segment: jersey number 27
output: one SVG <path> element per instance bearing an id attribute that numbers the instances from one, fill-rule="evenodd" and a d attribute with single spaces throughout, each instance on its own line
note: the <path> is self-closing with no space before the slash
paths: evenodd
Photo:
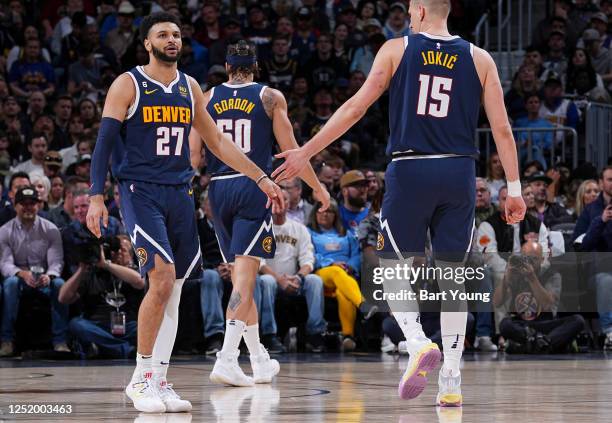
<path id="1" fill-rule="evenodd" d="M 450 78 L 420 74 L 419 79 L 420 86 L 417 109 L 417 115 L 429 115 L 438 118 L 443 118 L 447 116 L 450 102 L 450 93 L 453 80 Z"/>

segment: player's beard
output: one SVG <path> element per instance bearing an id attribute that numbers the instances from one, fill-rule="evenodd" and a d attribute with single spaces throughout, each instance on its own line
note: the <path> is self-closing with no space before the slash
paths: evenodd
<path id="1" fill-rule="evenodd" d="M 178 50 L 177 54 L 174 57 L 166 55 L 163 50 L 160 50 L 156 48 L 156 47 L 152 45 L 152 52 L 154 57 L 159 60 L 168 63 L 173 63 L 177 62 L 180 58 L 181 54 L 181 50 Z"/>
<path id="2" fill-rule="evenodd" d="M 348 200 L 349 205 L 356 208 L 362 208 L 366 205 L 366 201 L 363 197 L 359 196 L 353 197 L 349 196 L 347 200 Z"/>

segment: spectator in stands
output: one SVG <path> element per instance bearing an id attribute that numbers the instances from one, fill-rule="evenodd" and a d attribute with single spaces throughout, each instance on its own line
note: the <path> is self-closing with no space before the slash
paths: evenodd
<path id="1" fill-rule="evenodd" d="M 280 182 L 279 185 L 282 189 L 288 193 L 288 201 L 287 208 L 285 212 L 287 218 L 295 221 L 304 225 L 307 223 L 309 217 L 313 207 L 306 199 L 302 198 L 302 181 L 298 177 L 286 180 Z"/>
<path id="2" fill-rule="evenodd" d="M 64 230 L 74 219 L 75 214 L 74 207 L 74 194 L 85 191 L 89 188 L 89 181 L 77 176 L 72 176 L 67 178 L 64 187 L 63 202 L 49 212 L 49 220 L 53 222 L 60 230 Z"/>
<path id="3" fill-rule="evenodd" d="M 212 223 L 212 212 L 208 198 L 208 190 L 204 190 L 200 198 L 199 217 L 197 223 L 203 262 L 204 271 L 200 286 L 201 309 L 204 323 L 204 336 L 206 343 L 205 355 L 212 355 L 221 350 L 223 342 L 225 326 L 225 320 L 222 302 L 225 283 L 231 284 L 231 276 L 230 265 L 223 262 L 222 256 Z"/>
<path id="4" fill-rule="evenodd" d="M 602 47 L 609 50 L 612 43 L 612 35 L 608 33 L 608 28 L 609 18 L 604 12 L 598 12 L 593 14 L 591 18 L 591 26 L 599 33 L 602 44 Z"/>
<path id="5" fill-rule="evenodd" d="M 608 90 L 612 88 L 612 55 L 609 49 L 602 46 L 602 41 L 598 31 L 595 29 L 587 29 L 584 33 L 582 38 L 594 69 L 601 77 Z"/>
<path id="6" fill-rule="evenodd" d="M 383 189 L 384 183 L 380 173 L 370 169 L 367 169 L 363 172 L 365 176 L 368 183 L 367 199 L 370 204 L 380 193 Z"/>
<path id="7" fill-rule="evenodd" d="M 47 140 L 48 150 L 58 150 L 67 146 L 63 144 L 64 140 L 62 134 L 55 126 L 54 119 L 50 115 L 44 114 L 37 117 L 32 128 L 32 131 L 28 137 L 33 136 L 36 134 L 44 134 Z"/>
<path id="8" fill-rule="evenodd" d="M 505 175 L 503 167 L 501 161 L 497 152 L 490 153 L 487 169 L 487 181 L 491 194 L 491 201 L 494 205 L 498 203 L 498 192 L 501 187 L 505 185 Z"/>
<path id="9" fill-rule="evenodd" d="M 340 218 L 343 226 L 350 234 L 355 234 L 360 222 L 369 214 L 369 207 L 367 206 L 368 182 L 363 173 L 358 170 L 352 170 L 345 173 L 340 180 L 340 185 L 343 201 L 339 207 Z"/>
<path id="10" fill-rule="evenodd" d="M 359 308 L 365 319 L 369 318 L 377 311 L 377 307 L 366 302 L 361 292 L 356 279 L 359 275 L 360 267 L 360 254 L 358 242 L 355 236 L 347 234 L 346 230 L 342 225 L 339 214 L 337 203 L 332 200 L 329 208 L 324 211 L 319 211 L 319 205 L 315 206 L 311 213 L 308 226 L 310 231 L 315 251 L 315 273 L 322 278 L 327 296 L 335 296 L 338 301 L 338 307 L 342 329 L 343 339 L 342 347 L 343 351 L 351 351 L 355 349 L 354 328 L 357 308 Z"/>
<path id="11" fill-rule="evenodd" d="M 541 82 L 537 77 L 534 68 L 524 63 L 519 69 L 513 82 L 512 87 L 505 95 L 505 102 L 509 117 L 513 120 L 527 116 L 527 111 L 525 107 L 526 96 L 539 91 L 541 86 Z"/>
<path id="12" fill-rule="evenodd" d="M 41 44 L 39 40 L 35 39 L 31 39 L 25 42 L 24 54 L 23 57 L 14 63 L 9 71 L 8 80 L 10 84 L 11 90 L 15 96 L 25 100 L 35 91 L 42 91 L 46 97 L 52 96 L 55 91 L 55 73 L 53 67 L 41 57 Z"/>
<path id="13" fill-rule="evenodd" d="M 299 132 L 309 116 L 312 112 L 309 107 L 310 103 L 310 92 L 307 78 L 303 74 L 297 73 L 293 80 L 292 89 L 287 99 L 289 116 L 298 132 L 297 137 L 299 142 L 301 141 Z"/>
<path id="14" fill-rule="evenodd" d="M 549 76 L 544 85 L 544 100 L 541 105 L 540 112 L 540 117 L 546 119 L 556 126 L 567 126 L 576 129 L 578 128 L 579 115 L 576 106 L 571 100 L 563 98 L 563 88 L 562 83 L 558 76 L 553 74 Z M 563 131 L 558 131 L 555 137 L 555 143 L 562 142 L 566 135 Z"/>
<path id="15" fill-rule="evenodd" d="M 84 134 L 89 136 L 93 135 L 93 131 L 97 131 L 100 121 L 100 118 L 97 107 L 95 102 L 88 98 L 83 98 L 78 104 L 78 110 L 80 118 L 85 128 L 83 132 Z"/>
<path id="16" fill-rule="evenodd" d="M 79 153 L 77 146 L 78 141 L 83 138 L 84 125 L 79 115 L 75 115 L 70 118 L 68 129 L 68 143 L 70 146 L 60 150 L 60 154 L 62 157 L 62 163 L 64 171 L 77 160 Z"/>
<path id="17" fill-rule="evenodd" d="M 51 178 L 51 186 L 48 203 L 50 209 L 53 209 L 62 205 L 62 201 L 64 197 L 64 183 L 63 179 L 61 175 L 58 175 Z"/>
<path id="18" fill-rule="evenodd" d="M 205 61 L 196 61 L 191 38 L 182 37 L 182 41 L 181 54 L 178 63 L 178 68 L 180 71 L 192 76 L 199 83 L 204 82 L 208 70 Z"/>
<path id="19" fill-rule="evenodd" d="M 543 164 L 538 161 L 534 160 L 532 161 L 524 164 L 521 179 L 527 179 L 537 172 L 543 172 L 544 170 Z"/>
<path id="20" fill-rule="evenodd" d="M 80 45 L 78 51 L 78 61 L 70 65 L 67 90 L 68 94 L 78 100 L 79 99 L 87 97 L 95 101 L 101 93 L 101 77 L 103 68 L 109 65 L 101 59 L 95 57 L 92 45 L 86 42 Z"/>
<path id="21" fill-rule="evenodd" d="M 138 38 L 137 30 L 134 24 L 135 9 L 129 1 L 122 1 L 119 6 L 117 14 L 117 18 L 118 26 L 110 31 L 106 36 L 105 41 L 106 46 L 112 49 L 117 57 L 121 58 L 134 40 Z"/>
<path id="22" fill-rule="evenodd" d="M 530 241 L 524 244 L 521 249 L 522 256 L 516 255 L 510 257 L 507 271 L 502 283 L 497 286 L 494 295 L 494 302 L 497 307 L 508 303 L 512 315 L 503 319 L 500 324 L 500 332 L 507 340 L 506 353 L 552 353 L 567 352 L 572 342 L 585 327 L 585 322 L 583 316 L 576 314 L 561 318 L 554 316 L 558 307 L 562 283 L 560 273 L 550 268 L 544 268 L 542 264 L 545 258 L 542 251 L 542 247 L 538 242 Z M 527 310 L 524 304 L 529 304 Z"/>
<path id="23" fill-rule="evenodd" d="M 580 217 L 583 211 L 587 206 L 593 202 L 599 197 L 600 189 L 598 184 L 596 180 L 591 179 L 583 181 L 578 188 L 576 197 L 575 214 L 576 218 Z"/>
<path id="24" fill-rule="evenodd" d="M 598 75 L 592 70 L 584 69 L 579 69 L 574 74 L 574 79 L 571 81 L 573 90 L 567 90 L 567 94 L 574 94 L 576 98 L 575 102 L 580 111 L 586 113 L 587 102 L 610 103 L 611 99 L 605 88 L 597 86 L 597 79 Z"/>
<path id="25" fill-rule="evenodd" d="M 39 206 L 38 210 L 48 212 L 49 208 L 48 202 L 50 189 L 51 188 L 50 179 L 43 175 L 35 174 L 31 176 L 31 185 L 37 192 L 38 197 L 39 201 Z"/>
<path id="26" fill-rule="evenodd" d="M 357 28 L 357 13 L 351 2 L 347 2 L 339 8 L 336 20 L 336 25 L 341 23 L 347 25 L 348 30 L 347 47 L 353 49 L 364 44 L 366 40 L 365 34 Z"/>
<path id="27" fill-rule="evenodd" d="M 333 50 L 335 57 L 345 63 L 349 63 L 350 62 L 349 58 L 352 53 L 349 49 L 347 45 L 348 34 L 348 28 L 346 24 L 340 23 L 335 26 L 333 34 Z"/>
<path id="28" fill-rule="evenodd" d="M 529 184 L 532 188 L 535 200 L 535 210 L 536 216 L 547 228 L 551 228 L 556 225 L 562 223 L 568 223 L 573 222 L 573 218 L 564 207 L 557 203 L 548 202 L 547 193 L 548 185 L 551 184 L 552 180 L 542 172 L 537 172 L 528 179 Z"/>
<path id="29" fill-rule="evenodd" d="M 100 44 L 101 39 L 97 24 L 88 24 L 85 29 L 86 33 L 85 41 L 91 45 L 96 56 L 105 62 L 115 71 L 119 71 L 119 66 L 115 52 L 110 48 L 104 45 Z"/>
<path id="30" fill-rule="evenodd" d="M 44 158 L 43 167 L 44 171 L 44 175 L 51 179 L 55 177 L 61 175 L 62 162 L 62 158 L 59 152 L 55 151 L 48 151 Z"/>
<path id="31" fill-rule="evenodd" d="M 553 144 L 553 136 L 552 132 L 520 132 L 516 134 L 516 141 L 519 148 L 521 162 L 528 160 L 536 160 L 541 163 L 543 168 L 546 169 L 546 156 L 550 154 Z M 539 94 L 535 92 L 525 96 L 525 108 L 527 111 L 527 116 L 519 118 L 514 122 L 513 126 L 523 128 L 547 128 L 552 129 L 553 125 L 548 121 L 539 117 L 541 102 Z"/>
<path id="32" fill-rule="evenodd" d="M 298 63 L 289 57 L 289 51 L 290 41 L 288 37 L 284 35 L 280 35 L 276 34 L 272 39 L 272 54 L 271 58 L 263 62 L 261 70 L 261 81 L 267 81 L 269 86 L 279 90 L 286 94 L 291 90 L 294 76 L 297 73 Z"/>
<path id="33" fill-rule="evenodd" d="M 71 1 L 66 3 L 66 7 L 64 10 L 64 14 L 54 27 L 52 36 L 51 45 L 52 52 L 58 56 L 61 52 L 61 43 L 62 39 L 73 31 L 73 24 L 72 20 L 74 16 L 79 14 L 84 12 L 84 1 Z M 86 20 L 89 25 L 96 22 L 91 16 L 86 15 Z"/>
<path id="34" fill-rule="evenodd" d="M 329 191 L 332 198 L 335 197 L 336 192 L 337 194 L 334 178 L 334 171 L 330 166 L 324 165 L 318 169 L 317 174 L 317 178 L 325 185 L 327 190 Z"/>
<path id="35" fill-rule="evenodd" d="M 548 52 L 544 59 L 544 66 L 548 74 L 547 79 L 553 73 L 560 75 L 564 74 L 567 68 L 566 45 L 565 33 L 558 31 L 552 31 L 549 37 L 547 45 L 548 47 Z"/>
<path id="36" fill-rule="evenodd" d="M 534 45 L 526 47 L 524 56 L 523 65 L 531 66 L 535 73 L 536 77 L 543 81 L 546 77 L 545 70 L 543 64 L 543 55 L 541 49 Z"/>
<path id="37" fill-rule="evenodd" d="M 2 119 L 0 123 L 0 128 L 5 131 L 6 134 L 9 141 L 9 152 L 11 157 L 17 160 L 21 160 L 24 153 L 24 142 L 25 138 L 23 134 L 25 126 L 21 121 L 21 108 L 15 97 L 11 96 L 6 96 L 3 101 L 2 114 Z"/>
<path id="38" fill-rule="evenodd" d="M 78 60 L 78 50 L 86 37 L 85 28 L 87 24 L 87 19 L 84 12 L 77 12 L 72 16 L 71 23 L 72 31 L 61 39 L 61 51 L 59 57 L 55 63 L 59 64 L 62 68 L 66 68 Z"/>
<path id="39" fill-rule="evenodd" d="M 350 72 L 361 71 L 367 76 L 372 66 L 375 57 L 378 51 L 386 41 L 385 37 L 379 32 L 375 32 L 368 36 L 367 43 L 355 51 L 350 67 Z M 372 26 L 370 21 L 365 29 L 367 30 Z"/>
<path id="40" fill-rule="evenodd" d="M 405 4 L 401 2 L 394 2 L 389 8 L 389 15 L 384 27 L 383 33 L 387 39 L 402 37 L 410 34 L 409 24 L 407 18 L 407 12 Z"/>
<path id="41" fill-rule="evenodd" d="M 8 200 L 0 210 L 0 227 L 16 216 L 14 205 L 15 203 L 15 196 L 18 190 L 27 186 L 30 186 L 30 179 L 28 174 L 24 172 L 16 172 L 11 174 L 8 186 L 9 190 L 7 194 Z"/>
<path id="42" fill-rule="evenodd" d="M 596 73 L 592 65 L 590 56 L 589 56 L 584 48 L 576 48 L 571 55 L 571 60 L 568 66 L 567 72 L 565 76 L 566 92 L 571 93 L 575 90 L 575 85 L 576 73 L 580 70 L 586 70 L 589 74 L 593 74 L 595 79 L 595 86 L 603 88 L 605 87 L 600 75 Z"/>
<path id="43" fill-rule="evenodd" d="M 540 48 L 546 48 L 546 42 L 549 38 L 550 34 L 553 29 L 558 30 L 563 26 L 567 27 L 568 14 L 571 10 L 572 6 L 572 0 L 555 0 L 554 3 L 552 13 L 537 24 L 532 36 L 534 45 Z M 570 39 L 575 41 L 576 35 L 572 27 L 570 26 L 568 35 Z"/>
<path id="44" fill-rule="evenodd" d="M 572 25 L 578 33 L 582 33 L 588 25 L 591 20 L 593 15 L 598 11 L 597 6 L 590 0 L 574 0 L 574 6 L 568 14 L 568 21 L 572 22 Z"/>
<path id="45" fill-rule="evenodd" d="M 234 43 L 238 40 L 243 38 L 241 34 L 241 24 L 239 19 L 233 16 L 229 16 L 223 23 L 221 29 L 224 35 L 223 37 L 215 41 L 208 47 L 209 51 L 209 66 L 218 65 L 224 65 L 228 45 Z M 200 42 L 194 38 L 195 41 Z"/>
<path id="46" fill-rule="evenodd" d="M 36 290 L 50 297 L 54 351 L 69 352 L 66 342 L 66 336 L 68 320 L 68 307 L 58 303 L 58 293 L 64 282 L 60 277 L 63 265 L 63 253 L 60 232 L 51 222 L 38 216 L 39 199 L 34 188 L 28 186 L 18 190 L 15 195 L 15 203 L 16 217 L 0 228 L 1 273 L 4 279 L 2 286 L 3 294 L 3 306 L 0 339 L 0 357 L 13 355 L 14 351 L 15 325 L 19 308 L 19 301 L 23 292 Z"/>
<path id="47" fill-rule="evenodd" d="M 313 99 L 314 109 L 312 113 L 307 117 L 301 129 L 301 135 L 300 140 L 302 143 L 307 141 L 315 135 L 329 119 L 333 113 L 332 107 L 333 105 L 333 99 L 330 92 L 325 88 L 321 88 L 316 91 Z"/>
<path id="48" fill-rule="evenodd" d="M 27 25 L 24 30 L 23 35 L 23 42 L 19 44 L 12 47 L 8 53 L 6 61 L 6 69 L 9 70 L 11 69 L 12 65 L 24 55 L 24 46 L 27 41 L 32 39 L 36 40 L 40 40 L 38 29 L 33 25 Z M 41 51 L 42 57 L 46 62 L 51 63 L 51 57 L 48 49 L 43 47 Z"/>
<path id="49" fill-rule="evenodd" d="M 310 60 L 314 53 L 317 40 L 317 36 L 312 25 L 312 13 L 308 7 L 302 7 L 298 9 L 296 16 L 296 27 L 291 44 L 293 55 L 299 62 L 301 67 L 304 65 Z"/>
<path id="50" fill-rule="evenodd" d="M 320 276 L 312 273 L 314 269 L 314 250 L 308 230 L 302 223 L 287 218 L 287 207 L 281 208 L 274 207 L 273 214 L 273 228 L 277 245 L 275 257 L 265 261 L 261 268 L 261 282 L 274 286 L 274 294 L 305 297 L 308 309 L 308 319 L 306 323 L 307 349 L 312 352 L 324 352 L 324 346 L 323 333 L 326 329 L 326 322 L 323 316 L 324 305 L 323 284 Z M 284 190 L 285 205 L 290 204 L 290 194 Z M 274 302 L 272 302 L 272 310 L 274 310 Z"/>
<path id="51" fill-rule="evenodd" d="M 371 19 L 379 19 L 376 6 L 376 2 L 369 0 L 361 0 L 358 4 L 357 9 L 357 13 L 358 17 L 357 22 L 357 28 L 363 30 L 366 25 L 366 22 Z"/>
<path id="52" fill-rule="evenodd" d="M 201 15 L 194 23 L 194 37 L 199 43 L 208 48 L 210 48 L 215 42 L 224 38 L 225 34 L 219 23 L 219 13 L 217 5 L 210 4 L 205 2 L 202 7 L 201 11 Z"/>
<path id="53" fill-rule="evenodd" d="M 56 129 L 60 131 L 63 139 L 62 144 L 71 144 L 68 142 L 69 136 L 69 127 L 70 119 L 72 115 L 73 105 L 72 97 L 67 95 L 62 95 L 57 99 L 53 108 L 54 114 L 54 120 Z"/>
<path id="54" fill-rule="evenodd" d="M 33 91 L 30 96 L 28 100 L 28 108 L 26 112 L 26 117 L 25 122 L 29 131 L 31 131 L 35 121 L 41 116 L 43 115 L 47 106 L 47 102 L 44 94 L 40 91 Z"/>
<path id="55" fill-rule="evenodd" d="M 478 228 L 482 222 L 486 220 L 495 213 L 496 209 L 494 205 L 491 202 L 491 194 L 490 189 L 487 183 L 486 179 L 478 177 L 476 180 L 476 200 L 475 207 L 476 205 L 475 218 L 475 227 Z"/>
<path id="56" fill-rule="evenodd" d="M 248 24 L 243 33 L 246 39 L 257 46 L 257 53 L 259 60 L 263 60 L 269 56 L 269 51 L 272 38 L 274 31 L 262 7 L 259 3 L 252 3 L 247 8 L 247 16 Z"/>
<path id="57" fill-rule="evenodd" d="M 191 46 L 193 53 L 193 57 L 196 62 L 210 65 L 208 51 L 209 53 L 209 49 L 198 42 L 194 37 L 194 28 L 191 22 L 188 17 L 183 17 L 179 16 L 180 19 L 182 19 L 181 34 L 183 38 L 190 40 Z M 225 24 L 228 21 L 224 21 Z"/>
<path id="58" fill-rule="evenodd" d="M 587 205 L 579 217 L 574 230 L 573 239 L 575 243 L 580 243 L 580 251 L 607 252 L 612 252 L 612 166 L 606 166 L 601 173 L 599 183 L 601 191 L 596 200 Z M 597 296 L 597 305 L 599 313 L 601 330 L 606 335 L 605 350 L 612 350 L 612 268 L 610 264 L 609 255 L 603 255 L 603 257 L 596 257 L 596 273 L 594 279 Z"/>
<path id="59" fill-rule="evenodd" d="M 34 135 L 28 142 L 28 150 L 31 155 L 31 159 L 25 161 L 19 164 L 12 169 L 13 172 L 25 172 L 29 174 L 37 174 L 44 175 L 43 163 L 48 150 L 47 136 L 42 133 Z"/>
<path id="60" fill-rule="evenodd" d="M 89 196 L 87 190 L 73 192 L 73 198 L 74 218 L 67 227 L 62 230 L 62 234 L 65 256 L 65 269 L 68 274 L 72 275 L 77 269 L 82 260 L 78 261 L 89 244 L 90 245 L 93 237 L 87 228 L 86 219 L 89 208 Z M 102 237 L 108 238 L 112 238 L 120 235 L 123 228 L 120 222 L 112 216 L 109 216 L 108 225 L 101 227 Z"/>
<path id="61" fill-rule="evenodd" d="M 81 345 L 83 350 L 90 348 L 89 358 L 93 358 L 97 349 L 105 356 L 111 358 L 126 358 L 135 356 L 135 346 L 137 331 L 137 319 L 138 309 L 143 296 L 144 282 L 133 259 L 133 248 L 127 236 L 123 235 L 110 240 L 110 260 L 105 256 L 104 249 L 100 245 L 99 260 L 94 264 L 87 262 L 80 262 L 76 271 L 61 288 L 59 294 L 59 302 L 68 305 L 80 301 L 83 313 L 69 321 L 69 330 Z M 109 320 L 112 313 L 118 320 Z"/>
<path id="62" fill-rule="evenodd" d="M 323 88 L 329 89 L 333 87 L 336 79 L 340 77 L 346 77 L 348 74 L 348 63 L 344 63 L 336 59 L 332 50 L 333 46 L 332 39 L 332 35 L 328 33 L 320 34 L 316 42 L 316 50 L 310 60 L 306 63 L 304 71 L 309 78 L 309 85 L 311 89 L 316 90 Z"/>
<path id="63" fill-rule="evenodd" d="M 562 163 L 559 163 L 546 171 L 546 175 L 553 181 L 547 186 L 547 201 L 551 203 L 556 203 L 564 207 L 567 200 L 571 175 L 570 169 Z"/>

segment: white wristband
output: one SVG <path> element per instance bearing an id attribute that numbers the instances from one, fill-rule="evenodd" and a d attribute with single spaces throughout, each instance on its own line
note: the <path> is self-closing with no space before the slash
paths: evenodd
<path id="1" fill-rule="evenodd" d="M 522 196 L 522 192 L 520 180 L 515 180 L 517 181 L 507 181 L 507 192 L 508 196 L 513 197 L 520 197 Z"/>

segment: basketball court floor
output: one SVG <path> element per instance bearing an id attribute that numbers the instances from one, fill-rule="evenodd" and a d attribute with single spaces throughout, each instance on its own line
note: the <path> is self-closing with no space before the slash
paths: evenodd
<path id="1" fill-rule="evenodd" d="M 432 376 L 425 392 L 413 401 L 402 401 L 397 396 L 397 383 L 407 363 L 407 358 L 382 354 L 306 354 L 294 354 L 277 357 L 281 363 L 281 372 L 272 385 L 258 385 L 253 388 L 232 388 L 212 385 L 208 377 L 214 363 L 213 358 L 175 358 L 169 374 L 179 393 L 194 404 L 192 414 L 145 415 L 137 412 L 122 391 L 131 374 L 133 363 L 126 361 L 98 361 L 80 362 L 0 360 L 0 422 L 19 421 L 140 422 L 292 422 L 398 422 L 402 423 L 433 422 L 457 423 L 462 422 L 556 422 L 612 422 L 612 359 L 603 353 L 546 356 L 508 356 L 504 354 L 466 353 L 462 368 L 464 403 L 463 409 L 438 409 L 434 404 L 437 387 L 437 372 Z M 72 406 L 72 414 L 9 414 L 19 404 L 63 404 Z M 249 368 L 248 359 L 242 363 L 244 370 Z"/>

